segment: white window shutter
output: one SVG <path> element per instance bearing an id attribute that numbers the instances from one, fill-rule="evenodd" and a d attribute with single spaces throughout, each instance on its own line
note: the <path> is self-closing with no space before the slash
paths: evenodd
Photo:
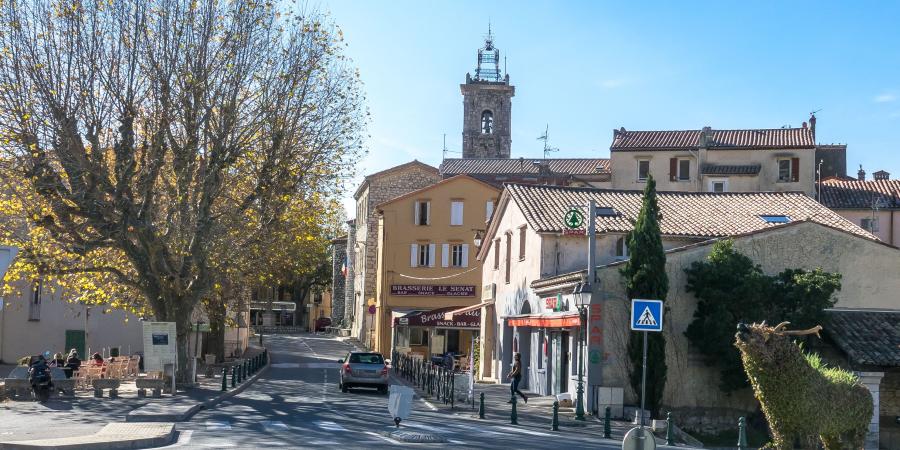
<path id="1" fill-rule="evenodd" d="M 463 244 L 462 247 L 462 267 L 468 267 L 469 248 L 469 244 Z"/>
<path id="2" fill-rule="evenodd" d="M 416 201 L 415 203 L 414 201 L 414 224 L 418 225 L 419 224 L 420 210 L 420 202 Z"/>
<path id="3" fill-rule="evenodd" d="M 449 267 L 450 245 L 448 244 L 442 244 L 441 260 L 442 260 L 441 264 L 443 268 Z"/>
<path id="4" fill-rule="evenodd" d="M 436 244 L 429 244 L 428 265 L 429 267 L 433 267 L 435 266 L 435 262 Z"/>
<path id="5" fill-rule="evenodd" d="M 492 201 L 487 201 L 486 204 L 486 217 L 485 221 L 487 221 L 491 219 L 493 213 L 494 207 L 494 202 Z"/>
<path id="6" fill-rule="evenodd" d="M 431 210 L 430 206 L 430 202 L 424 202 L 424 205 L 426 209 L 426 225 L 430 225 L 430 210 Z"/>
<path id="7" fill-rule="evenodd" d="M 411 267 L 417 267 L 418 257 L 418 245 L 416 244 L 411 244 L 411 256 L 410 263 Z"/>
<path id="8" fill-rule="evenodd" d="M 459 201 L 451 201 L 451 225 L 463 225 L 463 202 Z"/>

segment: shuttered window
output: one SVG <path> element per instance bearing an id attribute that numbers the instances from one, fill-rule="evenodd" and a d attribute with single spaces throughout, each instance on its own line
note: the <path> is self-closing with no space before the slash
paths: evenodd
<path id="1" fill-rule="evenodd" d="M 463 217 L 464 203 L 461 201 L 451 201 L 451 216 L 450 225 L 457 226 L 463 224 Z"/>
<path id="2" fill-rule="evenodd" d="M 414 211 L 414 223 L 417 225 L 429 225 L 430 221 L 430 201 L 416 201 Z"/>
<path id="3" fill-rule="evenodd" d="M 485 220 L 486 222 L 490 220 L 492 216 L 494 208 L 494 201 L 490 200 L 486 202 L 486 216 Z"/>
<path id="4" fill-rule="evenodd" d="M 518 257 L 520 261 L 525 259 L 526 249 L 526 227 L 519 227 L 519 255 Z"/>
<path id="5" fill-rule="evenodd" d="M 499 270 L 500 260 L 501 242 L 499 238 L 494 241 L 494 270 Z"/>
<path id="6" fill-rule="evenodd" d="M 638 181 L 646 181 L 649 175 L 650 171 L 650 160 L 638 160 L 637 165 L 638 163 Z"/>

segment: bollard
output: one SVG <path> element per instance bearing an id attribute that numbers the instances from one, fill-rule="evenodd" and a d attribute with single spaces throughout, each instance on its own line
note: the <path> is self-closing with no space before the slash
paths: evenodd
<path id="1" fill-rule="evenodd" d="M 739 418 L 738 425 L 739 430 L 738 431 L 739 435 L 738 437 L 737 448 L 740 450 L 747 450 L 747 443 L 745 425 L 745 419 L 743 416 Z"/>
<path id="2" fill-rule="evenodd" d="M 666 420 L 666 445 L 674 445 L 674 433 L 671 416 L 671 412 L 668 412 Z"/>
<path id="3" fill-rule="evenodd" d="M 605 415 L 604 426 L 603 437 L 608 439 L 611 438 L 611 407 L 607 406 L 605 409 Z"/>
<path id="4" fill-rule="evenodd" d="M 243 365 L 239 363 L 236 367 L 237 373 L 237 380 L 238 384 L 242 383 L 243 381 L 243 371 L 242 369 Z"/>
<path id="5" fill-rule="evenodd" d="M 221 391 L 223 391 L 223 392 L 227 390 L 227 368 L 223 368 L 222 375 L 222 380 Z"/>
<path id="6" fill-rule="evenodd" d="M 455 398 L 455 377 L 452 371 L 450 373 L 450 401 L 451 409 L 455 408 L 454 407 Z"/>
<path id="7" fill-rule="evenodd" d="M 551 431 L 559 431 L 559 422 L 558 418 L 559 406 L 559 402 L 554 400 L 553 405 L 552 414 Z"/>
<path id="8" fill-rule="evenodd" d="M 518 424 L 517 417 L 517 400 L 515 396 L 515 393 L 511 393 L 511 414 L 510 418 L 511 424 L 516 425 Z"/>
<path id="9" fill-rule="evenodd" d="M 242 371 L 243 369 L 242 375 L 242 379 L 246 381 L 246 380 L 248 377 L 248 361 L 245 359 L 242 365 Z"/>
<path id="10" fill-rule="evenodd" d="M 232 366 L 231 376 L 232 374 L 231 382 L 231 386 L 232 388 L 236 387 L 236 377 L 237 375 L 236 366 Z"/>
<path id="11" fill-rule="evenodd" d="M 483 391 L 481 394 L 480 392 L 479 411 L 479 418 L 484 420 L 485 416 L 485 408 L 484 403 L 485 395 Z"/>

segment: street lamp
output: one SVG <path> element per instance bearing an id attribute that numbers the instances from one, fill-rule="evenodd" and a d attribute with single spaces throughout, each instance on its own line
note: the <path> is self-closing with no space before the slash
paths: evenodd
<path id="1" fill-rule="evenodd" d="M 585 421 L 584 410 L 584 364 L 585 352 L 584 352 L 587 316 L 587 308 L 591 301 L 592 286 L 587 283 L 579 283 L 575 288 L 573 292 L 576 307 L 578 308 L 581 329 L 579 335 L 578 379 L 575 420 Z"/>
<path id="2" fill-rule="evenodd" d="M 480 248 L 483 241 L 483 230 L 477 229 L 475 229 L 475 234 L 473 238 L 473 242 L 476 248 Z"/>

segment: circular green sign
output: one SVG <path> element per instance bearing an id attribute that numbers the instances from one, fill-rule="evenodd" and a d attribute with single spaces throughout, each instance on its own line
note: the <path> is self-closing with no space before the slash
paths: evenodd
<path id="1" fill-rule="evenodd" d="M 583 214 L 580 210 L 576 209 L 571 209 L 564 215 L 564 222 L 567 227 L 571 229 L 577 229 L 581 227 L 584 223 L 585 218 Z"/>

